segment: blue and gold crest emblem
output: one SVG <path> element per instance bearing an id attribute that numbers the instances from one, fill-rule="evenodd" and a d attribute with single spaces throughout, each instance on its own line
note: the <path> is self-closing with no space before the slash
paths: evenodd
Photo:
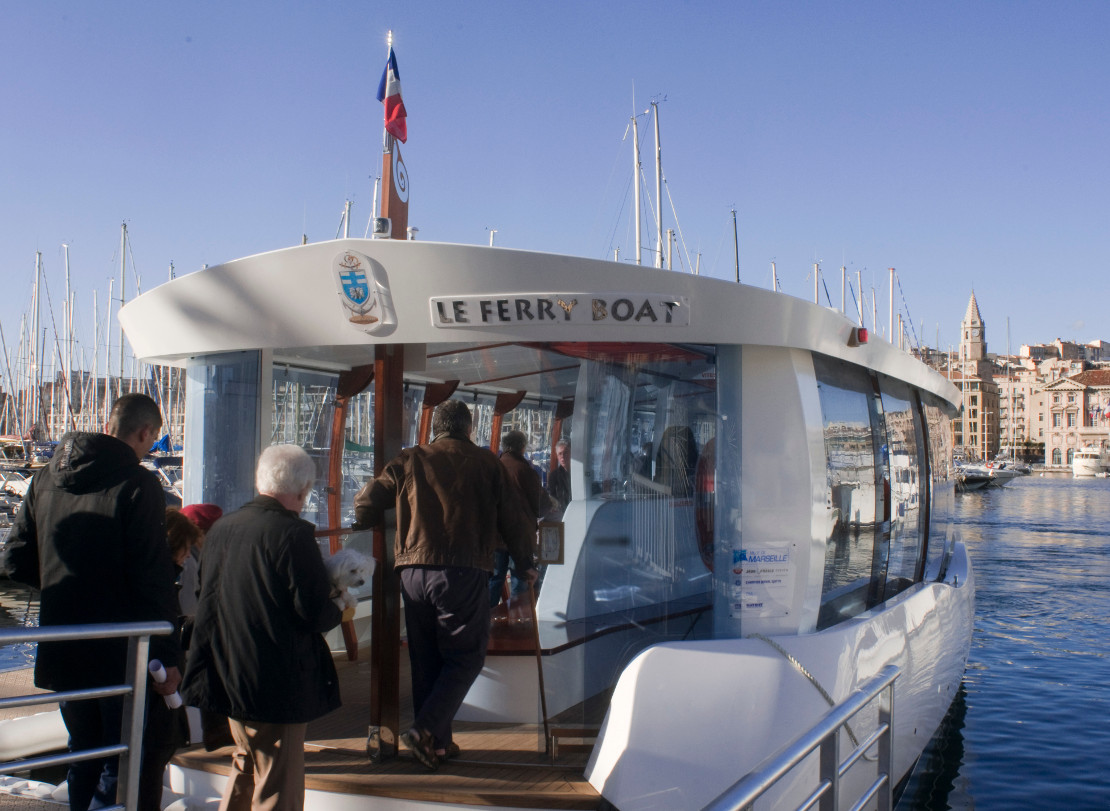
<path id="1" fill-rule="evenodd" d="M 336 268 L 345 307 L 350 313 L 349 319 L 352 323 L 364 325 L 377 322 L 380 318 L 372 312 L 378 308 L 377 296 L 372 294 L 371 281 L 364 266 L 363 257 L 353 252 L 345 252 L 338 259 Z"/>

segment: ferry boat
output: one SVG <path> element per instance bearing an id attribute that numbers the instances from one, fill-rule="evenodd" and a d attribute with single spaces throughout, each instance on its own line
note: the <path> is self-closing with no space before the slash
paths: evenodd
<path id="1" fill-rule="evenodd" d="M 185 503 L 206 502 L 233 509 L 252 498 L 254 461 L 270 442 L 298 442 L 318 458 L 322 477 L 306 517 L 318 524 L 324 545 L 359 545 L 379 561 L 371 595 L 344 629 L 345 647 L 367 678 L 365 691 L 348 689 L 332 729 L 309 727 L 308 807 L 366 809 L 459 807 L 670 809 L 702 808 L 890 664 L 896 666 L 891 779 L 906 779 L 959 689 L 970 646 L 975 591 L 971 561 L 953 526 L 955 475 L 950 427 L 960 394 L 947 380 L 839 313 L 786 295 L 731 282 L 622 263 L 497 248 L 389 239 L 343 239 L 282 249 L 206 268 L 151 289 L 121 309 L 120 322 L 139 359 L 186 369 Z M 456 721 L 463 756 L 429 775 L 395 743 L 407 713 L 402 630 L 390 531 L 347 535 L 357 469 L 379 469 L 405 446 L 428 440 L 431 408 L 451 396 L 472 404 L 476 442 L 496 452 L 504 429 L 524 430 L 538 458 L 555 460 L 555 442 L 569 439 L 572 498 L 560 520 L 540 527 L 546 574 L 534 605 L 499 607 L 485 667 Z M 191 793 L 218 795 L 229 757 L 196 750 L 177 756 L 175 779 Z M 757 808 L 799 804 L 817 783 L 816 754 L 764 796 Z M 876 779 L 877 759 L 869 754 L 839 781 L 845 797 Z M 842 738 L 864 738 L 867 721 Z"/>

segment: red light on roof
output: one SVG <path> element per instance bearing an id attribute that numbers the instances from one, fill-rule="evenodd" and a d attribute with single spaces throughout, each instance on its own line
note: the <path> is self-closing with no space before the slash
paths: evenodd
<path id="1" fill-rule="evenodd" d="M 848 340 L 848 346 L 853 347 L 859 346 L 868 342 L 868 330 L 863 327 L 856 327 L 851 330 Z"/>

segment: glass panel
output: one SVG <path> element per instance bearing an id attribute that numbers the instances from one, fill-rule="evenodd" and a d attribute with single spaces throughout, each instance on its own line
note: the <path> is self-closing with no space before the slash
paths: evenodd
<path id="1" fill-rule="evenodd" d="M 884 514 L 886 483 L 881 466 L 877 466 L 881 443 L 877 430 L 880 419 L 871 378 L 864 368 L 815 354 L 813 358 L 822 411 L 827 467 L 827 502 L 830 517 L 818 629 L 828 627 L 872 607 L 879 599 L 872 572 L 884 562 L 886 533 Z"/>
<path id="2" fill-rule="evenodd" d="M 883 599 L 887 599 L 908 587 L 919 578 L 923 547 L 922 526 L 924 518 L 921 501 L 922 481 L 922 464 L 924 453 L 919 414 L 909 387 L 903 382 L 880 376 L 879 382 L 882 398 L 886 442 L 885 451 L 890 471 L 891 503 L 891 521 L 890 548 Z"/>
<path id="3" fill-rule="evenodd" d="M 601 501 L 591 519 L 571 587 L 570 610 L 583 617 L 624 615 L 620 622 L 642 622 L 694 607 L 706 608 L 711 604 L 712 576 L 706 561 L 712 561 L 712 534 L 713 448 L 717 427 L 715 358 L 711 348 L 677 349 L 669 346 L 657 354 L 629 345 L 627 354 L 611 352 L 610 357 L 587 364 L 589 407 L 585 466 L 589 500 Z"/>
<path id="4" fill-rule="evenodd" d="M 299 369 L 287 366 L 275 366 L 273 370 L 273 411 L 270 444 L 296 444 L 304 448 L 316 462 L 317 480 L 301 514 L 302 518 L 321 527 L 328 526 L 327 481 L 332 421 L 335 411 L 335 400 L 338 375 L 331 373 Z M 341 516 L 340 523 L 349 527 L 354 515 Z"/>
<path id="5" fill-rule="evenodd" d="M 511 430 L 520 430 L 526 437 L 526 456 L 536 468 L 545 487 L 550 462 L 551 446 L 551 436 L 554 425 L 553 405 L 545 406 L 537 401 L 530 401 L 526 399 L 514 410 L 504 416 L 502 424 L 502 435 Z"/>
<path id="6" fill-rule="evenodd" d="M 241 352 L 195 358 L 188 360 L 186 388 L 186 423 L 187 451 L 184 470 L 184 503 L 214 503 L 227 512 L 235 510 L 254 497 L 254 472 L 260 449 L 258 445 L 260 406 L 260 352 Z"/>
<path id="7" fill-rule="evenodd" d="M 929 535 L 926 548 L 927 555 L 924 579 L 930 581 L 943 578 L 946 565 L 952 551 L 951 522 L 954 510 L 955 483 L 950 423 L 946 416 L 949 408 L 936 398 L 924 393 L 921 395 L 928 429 L 929 455 L 931 466 L 931 477 L 932 507 L 929 519 Z"/>

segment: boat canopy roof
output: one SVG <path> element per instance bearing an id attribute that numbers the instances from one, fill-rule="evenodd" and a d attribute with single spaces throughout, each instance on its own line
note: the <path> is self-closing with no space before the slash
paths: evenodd
<path id="1" fill-rule="evenodd" d="M 275 361 L 342 370 L 370 363 L 376 343 L 422 345 L 430 378 L 466 380 L 468 367 L 481 367 L 483 347 L 516 345 L 511 352 L 498 352 L 497 369 L 510 377 L 513 362 L 538 374 L 559 374 L 552 357 L 576 358 L 626 352 L 628 343 L 644 344 L 646 354 L 696 352 L 699 344 L 747 344 L 804 349 L 835 357 L 896 377 L 958 404 L 959 391 L 944 378 L 880 338 L 855 346 L 855 322 L 836 311 L 784 294 L 722 280 L 623 263 L 499 248 L 398 240 L 343 239 L 281 249 L 207 268 L 168 282 L 136 298 L 120 311 L 120 321 L 137 357 L 149 363 L 183 365 L 191 357 L 247 350 L 270 350 Z M 550 368 L 535 371 L 541 348 Z"/>

